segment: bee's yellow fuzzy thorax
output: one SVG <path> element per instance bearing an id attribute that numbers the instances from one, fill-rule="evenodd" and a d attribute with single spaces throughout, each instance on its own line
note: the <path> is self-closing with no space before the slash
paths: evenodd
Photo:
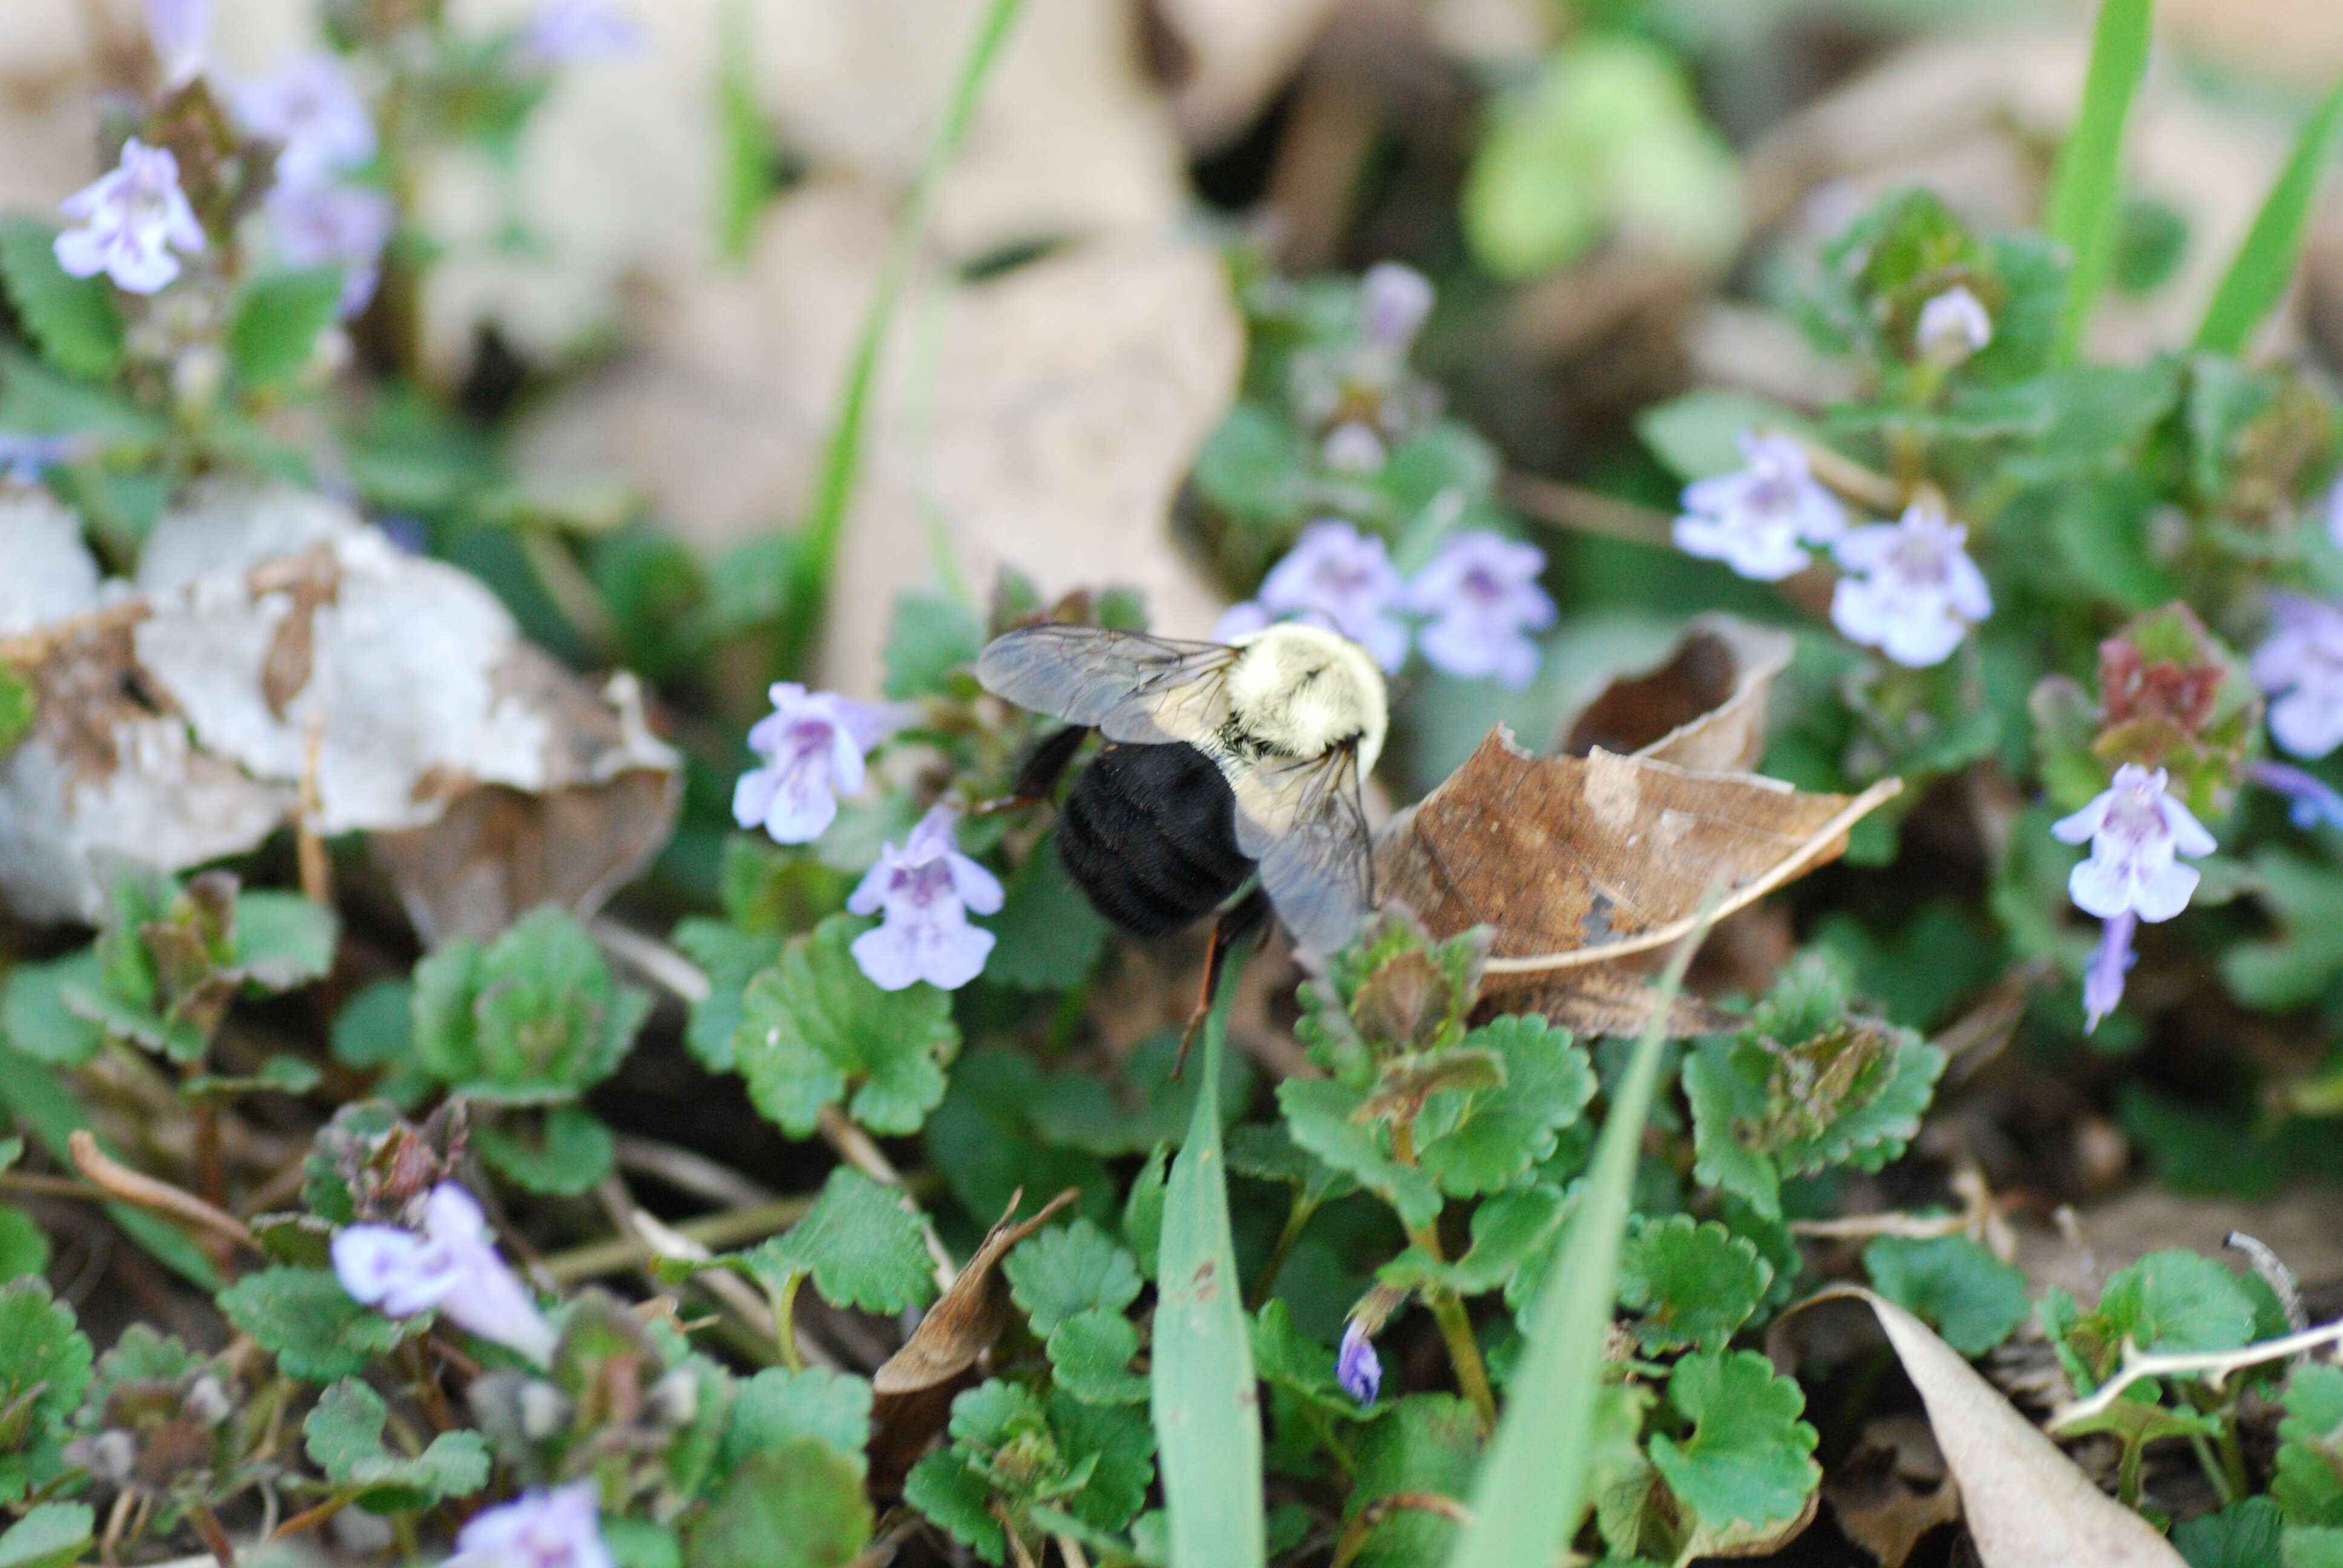
<path id="1" fill-rule="evenodd" d="M 1226 689 L 1236 729 L 1280 753 L 1311 759 L 1356 736 L 1360 776 L 1373 770 L 1387 730 L 1387 693 L 1382 674 L 1372 657 L 1356 643 L 1334 632 L 1305 625 L 1279 624 L 1232 643 L 1242 651 L 1229 670 Z"/>

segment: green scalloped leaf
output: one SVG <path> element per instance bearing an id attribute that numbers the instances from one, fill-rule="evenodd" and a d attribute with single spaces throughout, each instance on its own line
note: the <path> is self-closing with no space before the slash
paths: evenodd
<path id="1" fill-rule="evenodd" d="M 1747 1351 L 1690 1354 L 1675 1364 L 1668 1382 L 1668 1400 L 1694 1426 L 1682 1443 L 1662 1432 L 1650 1438 L 1650 1460 L 1704 1533 L 1762 1531 L 1796 1518 L 1820 1482 L 1820 1471 L 1811 1456 L 1819 1440 L 1814 1429 L 1803 1421 L 1804 1397 L 1795 1382 L 1777 1375 L 1764 1354 Z"/>
<path id="2" fill-rule="evenodd" d="M 824 1106 L 843 1101 L 855 1120 L 874 1132 L 894 1136 L 916 1132 L 944 1098 L 947 1083 L 943 1067 L 957 1052 L 961 1040 L 951 1013 L 951 995 L 922 981 L 890 993 L 863 976 L 850 952 L 851 944 L 872 922 L 841 915 L 831 917 L 786 946 L 777 964 L 754 977 L 744 994 L 744 1020 L 734 1040 L 734 1055 L 758 1110 L 794 1139 L 812 1136 Z"/>
<path id="3" fill-rule="evenodd" d="M 1763 1302 L 1774 1272 L 1752 1244 L 1716 1221 L 1695 1222 L 1690 1215 L 1674 1215 L 1662 1221 L 1641 1220 L 1631 1228 L 1621 1250 L 1618 1294 L 1623 1306 L 1640 1315 L 1630 1327 L 1646 1354 L 1694 1345 L 1704 1351 L 1720 1351 Z"/>

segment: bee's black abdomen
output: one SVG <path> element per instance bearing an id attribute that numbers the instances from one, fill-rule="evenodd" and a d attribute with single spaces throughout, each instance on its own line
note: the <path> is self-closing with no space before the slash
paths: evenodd
<path id="1" fill-rule="evenodd" d="M 1216 764 L 1197 749 L 1182 743 L 1106 746 L 1079 776 L 1065 801 L 1057 833 L 1061 854 L 1071 875 L 1102 915 L 1136 936 L 1160 937 L 1180 930 L 1222 904 L 1253 872 L 1255 863 L 1239 850 L 1234 835 L 1234 796 Z"/>

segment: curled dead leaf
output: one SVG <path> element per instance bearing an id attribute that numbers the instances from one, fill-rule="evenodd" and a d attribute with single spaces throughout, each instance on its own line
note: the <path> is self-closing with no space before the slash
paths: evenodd
<path id="1" fill-rule="evenodd" d="M 557 898 L 586 912 L 663 842 L 678 805 L 678 759 L 643 723 L 638 688 L 624 677 L 598 693 L 525 641 L 491 591 L 458 568 L 401 553 L 336 500 L 291 489 L 214 482 L 159 519 L 142 557 L 136 596 L 0 641 L 0 658 L 32 685 L 39 706 L 34 730 L 0 762 L 0 896 L 26 919 L 93 919 L 115 867 L 125 862 L 169 871 L 252 848 L 301 809 L 305 829 L 321 835 L 367 830 L 399 836 L 387 854 L 426 938 L 489 933 L 539 898 Z M 299 808 L 305 778 L 315 799 Z"/>
<path id="2" fill-rule="evenodd" d="M 1841 853 L 1848 829 L 1902 787 L 1889 779 L 1854 797 L 1808 792 L 1751 773 L 1700 771 L 1657 759 L 1597 750 L 1586 757 L 1536 758 L 1522 750 L 1501 726 L 1441 787 L 1390 826 L 1376 850 L 1378 882 L 1384 895 L 1412 907 L 1438 938 L 1485 923 L 1496 933 L 1485 972 L 1492 990 L 1571 983 L 1565 972 L 1654 951 L 1685 934 L 1712 888 L 1724 890 L 1718 914 L 1729 914 Z"/>
<path id="3" fill-rule="evenodd" d="M 900 1476 L 941 1427 L 961 1381 L 1008 1323 L 1011 1311 L 1007 1283 L 998 1267 L 1008 1252 L 1079 1196 L 1077 1190 L 1061 1191 L 1030 1220 L 1011 1221 L 1023 1193 L 1014 1193 L 1004 1213 L 903 1345 L 872 1374 L 876 1431 L 871 1451 L 874 1473 L 881 1477 Z"/>
<path id="4" fill-rule="evenodd" d="M 1596 749 L 1710 771 L 1750 770 L 1763 755 L 1771 689 L 1795 652 L 1790 634 L 1720 614 L 1694 619 L 1664 663 L 1646 674 L 1621 676 L 1583 709 L 1564 735 L 1558 752 L 1584 757 Z"/>
<path id="5" fill-rule="evenodd" d="M 1950 1483 L 1942 1454 L 1926 1422 L 1908 1416 L 1893 1416 L 1866 1423 L 1857 1448 L 1825 1478 L 1822 1491 L 1842 1532 L 1871 1554 L 1883 1568 L 1903 1568 L 1922 1538 L 1936 1527 L 1957 1521 L 1961 1513 L 1959 1493 Z"/>
<path id="6" fill-rule="evenodd" d="M 1928 1327 L 1905 1310 L 1867 1290 L 1847 1284 L 1825 1291 L 1793 1312 L 1834 1300 L 1855 1300 L 1871 1308 L 1926 1406 L 1930 1427 L 1960 1499 L 1967 1528 L 1984 1568 L 2185 1568 L 2181 1554 L 2145 1519 L 2101 1493 L 2072 1461 Z"/>

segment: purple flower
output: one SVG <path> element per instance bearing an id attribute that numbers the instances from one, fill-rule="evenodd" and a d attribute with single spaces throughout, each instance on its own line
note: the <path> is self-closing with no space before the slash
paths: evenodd
<path id="1" fill-rule="evenodd" d="M 2272 699 L 2268 717 L 2270 733 L 2280 747 L 2298 757 L 2322 758 L 2343 742 L 2343 607 L 2292 594 L 2272 595 L 2273 630 L 2249 660 L 2252 677 Z"/>
<path id="2" fill-rule="evenodd" d="M 1435 297 L 1433 286 L 1423 275 L 1401 264 L 1384 261 L 1371 267 L 1361 278 L 1359 297 L 1362 336 L 1366 345 L 1397 361 L 1404 359 L 1433 307 Z"/>
<path id="3" fill-rule="evenodd" d="M 595 1483 L 587 1480 L 551 1491 L 529 1490 L 512 1502 L 482 1511 L 465 1524 L 456 1539 L 457 1552 L 444 1568 L 614 1568 L 614 1560 L 599 1533 Z"/>
<path id="4" fill-rule="evenodd" d="M 2343 795 L 2305 770 L 2284 764 L 2265 761 L 2249 764 L 2246 770 L 2248 779 L 2288 799 L 2289 819 L 2297 829 L 2307 831 L 2322 824 L 2343 830 Z"/>
<path id="5" fill-rule="evenodd" d="M 275 173 L 282 183 L 317 183 L 339 171 L 366 164 L 374 156 L 377 145 L 374 125 L 343 63 L 331 53 L 318 52 L 301 57 L 271 75 L 239 85 L 233 95 L 236 114 L 249 132 L 280 145 Z"/>
<path id="6" fill-rule="evenodd" d="M 365 186 L 304 183 L 280 183 L 266 197 L 266 208 L 278 256 L 296 268 L 334 265 L 343 268 L 344 281 L 337 311 L 345 320 L 359 314 L 372 298 L 379 279 L 381 256 L 395 223 L 395 206 L 387 193 Z"/>
<path id="7" fill-rule="evenodd" d="M 1364 1322 L 1354 1317 L 1347 1321 L 1338 1353 L 1336 1375 L 1339 1385 L 1361 1405 L 1372 1405 L 1378 1397 L 1383 1369 Z"/>
<path id="8" fill-rule="evenodd" d="M 1405 660 L 1409 638 L 1407 627 L 1390 613 L 1403 588 L 1381 538 L 1363 534 L 1347 523 L 1329 519 L 1313 523 L 1263 581 L 1257 602 L 1278 618 L 1316 613 L 1339 632 L 1363 646 L 1386 671 L 1394 670 Z"/>
<path id="9" fill-rule="evenodd" d="M 125 143 L 117 167 L 65 200 L 62 210 L 83 224 L 58 235 L 54 248 L 59 266 L 71 276 L 87 278 L 104 271 L 125 291 L 149 296 L 177 278 L 182 266 L 171 249 L 192 255 L 203 251 L 206 239 L 180 186 L 176 158 L 168 149 L 148 147 L 135 136 Z"/>
<path id="10" fill-rule="evenodd" d="M 435 1308 L 477 1336 L 507 1345 L 542 1364 L 549 1361 L 558 1338 L 517 1276 L 500 1259 L 488 1235 L 482 1210 L 469 1193 L 453 1182 L 441 1182 L 426 1197 L 423 1232 L 367 1222 L 346 1226 L 331 1241 L 331 1255 L 337 1277 L 350 1296 L 396 1319 Z"/>
<path id="11" fill-rule="evenodd" d="M 836 817 L 838 797 L 859 792 L 865 780 L 864 757 L 894 726 L 889 711 L 829 692 L 810 693 L 799 684 L 785 682 L 770 686 L 769 696 L 776 710 L 750 729 L 746 743 L 766 764 L 743 775 L 736 788 L 733 806 L 736 820 L 744 828 L 762 825 L 776 843 L 808 843 L 820 837 Z"/>
<path id="12" fill-rule="evenodd" d="M 1437 618 L 1420 632 L 1419 642 L 1426 659 L 1443 673 L 1464 678 L 1493 677 L 1510 689 L 1524 687 L 1536 672 L 1540 650 L 1527 632 L 1551 627 L 1556 617 L 1555 605 L 1536 581 L 1546 562 L 1542 550 L 1481 529 L 1452 533 L 1434 559 L 1407 586 L 1406 608 Z"/>
<path id="13" fill-rule="evenodd" d="M 1837 500 L 1812 478 L 1805 451 L 1794 438 L 1745 432 L 1737 438 L 1750 466 L 1744 470 L 1695 482 L 1682 492 L 1684 514 L 1676 518 L 1671 535 L 1678 548 L 1696 557 L 1722 560 L 1743 578 L 1775 582 L 1808 567 L 1812 558 L 1804 546 L 1835 541 L 1845 530 L 1845 517 Z"/>
<path id="14" fill-rule="evenodd" d="M 210 17 L 210 0 L 146 0 L 146 17 L 149 43 L 163 75 L 166 90 L 176 88 L 196 77 L 204 69 Z"/>
<path id="15" fill-rule="evenodd" d="M 92 437 L 77 435 L 40 436 L 0 431 L 0 471 L 10 483 L 26 486 L 37 485 L 48 467 L 75 460 L 90 450 L 94 444 Z"/>
<path id="16" fill-rule="evenodd" d="M 554 65 L 598 58 L 623 58 L 639 52 L 646 41 L 642 26 L 606 0 L 543 0 L 525 32 L 520 44 L 522 56 L 539 65 Z"/>
<path id="17" fill-rule="evenodd" d="M 1833 546 L 1837 561 L 1851 574 L 1836 583 L 1830 610 L 1833 622 L 1852 642 L 1879 648 L 1890 659 L 1911 668 L 1940 663 L 1958 646 L 1970 626 L 1989 617 L 1993 605 L 1983 576 L 1965 551 L 1966 528 L 1921 506 L 1909 507 L 1899 523 L 1868 525 L 1847 533 Z"/>
<path id="18" fill-rule="evenodd" d="M 968 924 L 968 911 L 990 915 L 1002 908 L 1002 886 L 990 871 L 956 849 L 953 835 L 956 812 L 941 803 L 930 810 L 900 848 L 889 841 L 879 860 L 847 901 L 848 911 L 862 916 L 883 911 L 883 924 L 856 939 L 850 950 L 864 975 L 884 990 L 899 990 L 922 980 L 947 991 L 966 984 L 980 973 L 995 940 L 993 933 Z"/>
<path id="19" fill-rule="evenodd" d="M 2080 810 L 2053 825 L 2052 833 L 2064 843 L 2091 842 L 2091 855 L 2070 873 L 2069 896 L 2083 911 L 2107 920 L 2128 912 L 2152 923 L 2167 920 L 2184 909 L 2201 878 L 2195 869 L 2177 863 L 2175 854 L 2199 857 L 2213 852 L 2217 843 L 2182 802 L 2167 793 L 2167 773 L 2128 763 L 2118 769 L 2110 787 Z"/>
<path id="20" fill-rule="evenodd" d="M 1212 634 L 1212 640 L 1228 644 L 1258 632 L 1273 623 L 1274 618 L 1258 601 L 1247 600 L 1232 605 L 1218 619 Z"/>
<path id="21" fill-rule="evenodd" d="M 2338 476 L 2325 497 L 2326 531 L 2329 541 L 2339 549 L 2343 549 L 2343 476 Z"/>
<path id="22" fill-rule="evenodd" d="M 1928 300 L 1922 308 L 1916 329 L 1916 346 L 1923 357 L 1949 367 L 1958 364 L 1986 347 L 1992 339 L 1992 325 L 1988 313 L 1969 288 L 1957 285 Z"/>
<path id="23" fill-rule="evenodd" d="M 2083 996 L 2087 1012 L 2086 1033 L 2092 1033 L 2101 1020 L 2117 1008 L 2124 993 L 2126 976 L 2137 959 L 2132 945 L 2139 917 L 2135 912 L 2127 910 L 2105 921 L 2101 940 L 2085 973 Z"/>

